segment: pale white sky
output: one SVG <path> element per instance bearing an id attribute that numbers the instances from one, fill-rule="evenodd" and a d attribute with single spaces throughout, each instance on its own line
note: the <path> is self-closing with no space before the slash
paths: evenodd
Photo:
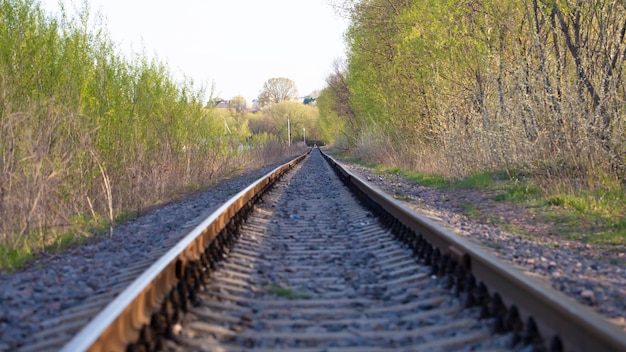
<path id="1" fill-rule="evenodd" d="M 111 34 L 112 39 L 124 53 L 145 51 L 150 57 L 156 57 L 165 62 L 176 77 L 189 76 L 198 84 L 204 84 L 210 91 L 211 84 L 215 83 L 215 95 L 227 99 L 241 94 L 248 99 L 256 98 L 266 80 L 275 77 L 285 77 L 295 81 L 300 97 L 325 87 L 325 79 L 332 71 L 333 61 L 345 57 L 344 33 L 348 22 L 337 15 L 329 4 L 330 0 L 193 0 L 87 0 L 93 13 L 99 12 L 107 19 L 106 26 Z M 59 0 L 39 0 L 47 12 L 54 15 Z M 61 0 L 69 11 L 81 6 L 83 0 Z"/>

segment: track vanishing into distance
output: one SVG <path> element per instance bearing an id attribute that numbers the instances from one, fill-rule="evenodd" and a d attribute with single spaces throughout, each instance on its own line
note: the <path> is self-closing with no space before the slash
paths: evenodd
<path id="1" fill-rule="evenodd" d="M 198 303 L 185 317 L 181 336 L 177 343 L 167 344 L 170 350 L 215 350 L 236 351 L 248 348 L 271 350 L 288 348 L 305 351 L 331 350 L 350 351 L 419 350 L 428 351 L 434 348 L 491 347 L 493 343 L 487 321 L 479 321 L 480 308 L 464 310 L 462 302 L 435 277 L 431 277 L 431 267 L 418 264 L 409 249 L 403 247 L 369 210 L 362 206 L 342 183 L 316 150 L 298 169 L 283 178 L 255 209 L 241 230 L 240 238 L 224 261 L 220 262 L 207 289 L 198 296 Z"/>
<path id="2" fill-rule="evenodd" d="M 542 285 L 401 206 L 398 202 L 375 190 L 314 148 L 309 154 L 281 167 L 241 192 L 201 223 L 153 264 L 137 264 L 144 272 L 136 279 L 119 283 L 129 286 L 94 318 L 93 307 L 88 305 L 60 319 L 41 335 L 47 337 L 23 350 L 57 350 L 74 335 L 63 351 L 149 351 L 233 351 L 286 349 L 300 351 L 414 351 L 452 350 L 525 351 L 626 351 L 626 335 L 589 309 Z"/>

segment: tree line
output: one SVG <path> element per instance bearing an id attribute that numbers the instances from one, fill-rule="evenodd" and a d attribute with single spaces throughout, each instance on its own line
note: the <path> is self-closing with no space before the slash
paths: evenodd
<path id="1" fill-rule="evenodd" d="M 273 138 L 287 145 L 309 140 L 313 143 L 320 143 L 321 137 L 318 121 L 318 111 L 316 101 L 317 92 L 312 92 L 301 100 L 298 95 L 298 90 L 294 81 L 285 77 L 273 77 L 265 81 L 257 99 L 251 104 L 242 96 L 235 96 L 228 100 L 217 97 L 208 103 L 209 106 L 225 106 L 215 112 L 223 118 L 228 131 L 232 132 L 236 130 L 240 135 L 247 139 L 254 138 Z M 230 129 L 235 126 L 235 130 Z"/>
<path id="2" fill-rule="evenodd" d="M 336 5 L 351 21 L 346 37 L 348 49 L 346 62 L 338 63 L 318 101 L 322 134 L 328 138 L 378 160 L 387 160 L 413 169 L 453 176 L 461 176 L 486 170 L 524 167 L 535 173 L 558 173 L 583 180 L 591 185 L 623 182 L 626 175 L 626 147 L 624 65 L 626 54 L 626 7 L 622 1 L 610 0 L 573 1 L 559 0 L 439 0 L 421 1 L 399 0 L 342 1 Z"/>
<path id="3" fill-rule="evenodd" d="M 241 119 L 240 111 L 220 112 L 206 107 L 206 90 L 191 80 L 176 81 L 165 64 L 142 53 L 123 55 L 110 38 L 101 18 L 92 14 L 86 4 L 74 17 L 64 11 L 57 17 L 48 16 L 35 0 L 0 0 L 0 219 L 0 268 L 12 266 L 36 252 L 62 247 L 101 232 L 110 233 L 115 222 L 135 217 L 151 206 L 174 199 L 182 194 L 202 188 L 235 171 L 277 161 L 298 150 L 286 148 L 286 140 L 276 131 L 258 129 L 251 134 L 247 119 Z"/>

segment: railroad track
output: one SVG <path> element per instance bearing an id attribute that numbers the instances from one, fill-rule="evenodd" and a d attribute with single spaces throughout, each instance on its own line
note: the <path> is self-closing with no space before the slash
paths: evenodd
<path id="1" fill-rule="evenodd" d="M 64 351 L 165 350 L 173 351 L 210 350 L 222 351 L 291 349 L 300 351 L 477 350 L 548 350 L 615 351 L 626 350 L 626 335 L 590 310 L 528 278 L 403 207 L 384 194 L 370 190 L 365 182 L 344 170 L 332 158 L 328 164 L 316 148 L 311 154 L 284 166 L 246 189 L 208 218 L 149 268 L 95 318 L 82 311 L 59 322 L 57 330 L 66 338 L 88 319 L 92 321 L 64 347 Z M 38 348 L 57 348 L 50 338 L 39 343 Z"/>
<path id="2" fill-rule="evenodd" d="M 492 342 L 488 321 L 479 321 L 480 309 L 464 310 L 463 302 L 432 275 L 430 266 L 419 265 L 408 248 L 402 246 L 368 209 L 364 208 L 335 175 L 319 153 L 315 153 L 296 171 L 286 176 L 253 212 L 241 231 L 239 240 L 215 271 L 206 290 L 199 295 L 197 305 L 189 309 L 178 342 L 167 344 L 170 350 L 240 350 L 246 348 L 273 350 L 280 348 L 303 350 L 387 350 L 394 348 L 429 351 L 435 348 L 449 348 L 475 344 L 484 347 L 486 342 Z"/>

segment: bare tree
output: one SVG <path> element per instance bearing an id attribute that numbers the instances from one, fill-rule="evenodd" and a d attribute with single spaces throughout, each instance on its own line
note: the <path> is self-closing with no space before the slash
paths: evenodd
<path id="1" fill-rule="evenodd" d="M 265 82 L 261 93 L 258 100 L 261 107 L 274 103 L 279 103 L 291 100 L 297 98 L 297 90 L 294 82 L 287 78 L 270 78 Z"/>
<path id="2" fill-rule="evenodd" d="M 333 98 L 333 110 L 340 116 L 345 119 L 353 132 L 359 131 L 355 112 L 352 110 L 350 101 L 351 97 L 348 82 L 346 62 L 338 59 L 333 64 L 334 72 L 326 78 L 329 90 L 332 94 Z"/>

